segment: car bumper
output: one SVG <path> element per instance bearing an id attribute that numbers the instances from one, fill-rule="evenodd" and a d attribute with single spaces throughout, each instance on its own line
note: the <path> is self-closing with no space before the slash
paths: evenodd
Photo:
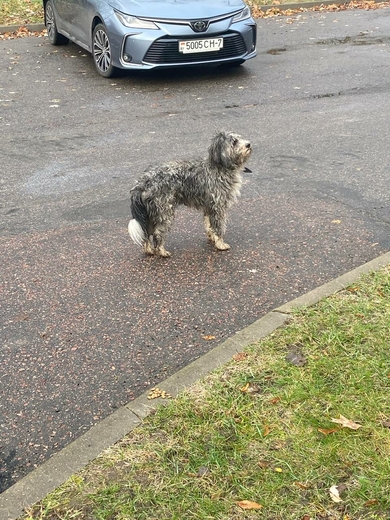
<path id="1" fill-rule="evenodd" d="M 202 33 L 196 33 L 187 25 L 171 23 L 159 23 L 159 29 L 139 31 L 134 31 L 116 23 L 115 28 L 111 26 L 111 35 L 114 29 L 115 37 L 112 42 L 113 65 L 125 69 L 144 69 L 163 68 L 227 63 L 247 60 L 256 56 L 256 48 L 257 26 L 253 19 L 249 18 L 241 22 L 231 24 L 230 19 L 211 24 L 208 30 Z M 179 52 L 179 41 L 217 38 L 223 38 L 223 46 L 220 50 L 214 51 L 185 54 Z"/>

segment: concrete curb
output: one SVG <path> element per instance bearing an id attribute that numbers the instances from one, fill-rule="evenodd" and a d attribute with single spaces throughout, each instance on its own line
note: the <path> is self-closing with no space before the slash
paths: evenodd
<path id="1" fill-rule="evenodd" d="M 264 12 L 265 12 L 271 9 L 274 9 L 282 11 L 296 9 L 301 9 L 310 8 L 318 6 L 322 6 L 326 7 L 332 5 L 345 5 L 350 3 L 350 0 L 343 1 L 331 0 L 322 0 L 324 1 L 301 2 L 276 5 L 262 5 L 258 7 Z M 44 23 L 37 24 L 17 25 L 0 25 L 0 34 L 8 33 L 12 33 L 18 31 L 22 27 L 26 27 L 29 31 L 34 32 L 40 32 L 46 28 Z M 387 0 L 372 0 L 376 3 L 380 3 Z"/>
<path id="2" fill-rule="evenodd" d="M 0 34 L 8 33 L 12 33 L 17 31 L 22 27 L 24 27 L 31 32 L 39 32 L 43 31 L 46 27 L 45 24 L 41 23 L 39 24 L 15 25 L 6 25 L 0 26 Z"/>
<path id="3" fill-rule="evenodd" d="M 147 399 L 148 391 L 122 407 L 94 426 L 86 433 L 53 456 L 47 461 L 0 495 L 0 519 L 5 520 L 14 520 L 23 514 L 23 510 L 39 501 L 98 456 L 101 452 L 114 444 L 135 428 L 165 401 L 152 402 Z M 222 343 L 203 356 L 182 369 L 161 383 L 158 387 L 174 396 L 231 359 L 234 354 L 244 349 L 247 345 L 267 336 L 285 323 L 293 309 L 312 306 L 324 298 L 338 292 L 354 282 L 363 274 L 377 270 L 390 264 L 390 251 L 365 264 L 275 309 Z"/>

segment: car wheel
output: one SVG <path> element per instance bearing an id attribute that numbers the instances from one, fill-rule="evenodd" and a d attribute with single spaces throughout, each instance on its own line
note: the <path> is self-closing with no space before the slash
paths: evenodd
<path id="1" fill-rule="evenodd" d="M 70 40 L 64 36 L 57 31 L 56 23 L 55 18 L 52 2 L 48 0 L 45 6 L 45 22 L 47 31 L 48 39 L 52 45 L 66 45 Z"/>
<path id="2" fill-rule="evenodd" d="M 95 66 L 99 74 L 107 78 L 113 77 L 117 72 L 117 68 L 113 66 L 112 61 L 111 45 L 105 26 L 102 24 L 98 24 L 94 29 L 93 34 L 92 53 Z"/>

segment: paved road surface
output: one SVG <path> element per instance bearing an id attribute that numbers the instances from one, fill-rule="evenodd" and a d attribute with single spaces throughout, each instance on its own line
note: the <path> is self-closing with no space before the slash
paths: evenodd
<path id="1" fill-rule="evenodd" d="M 2 340 L 0 350 L 0 486 L 3 490 L 108 414 L 263 315 L 271 309 L 390 249 L 389 96 L 390 80 L 388 34 L 390 10 L 311 14 L 259 21 L 259 56 L 240 69 L 132 74 L 110 81 L 95 75 L 91 58 L 74 45 L 53 49 L 45 39 L 31 38 L 0 42 L 1 214 L 1 302 Z M 129 219 L 128 192 L 135 179 L 147 166 L 177 157 L 203 155 L 213 133 L 221 128 L 238 132 L 253 142 L 254 152 L 239 204 L 232 210 L 226 238 L 232 247 L 231 252 L 215 252 L 205 239 L 200 215 L 184 209 L 179 212 L 167 245 L 174 255 L 171 259 L 146 258 L 129 240 L 125 230 Z"/>

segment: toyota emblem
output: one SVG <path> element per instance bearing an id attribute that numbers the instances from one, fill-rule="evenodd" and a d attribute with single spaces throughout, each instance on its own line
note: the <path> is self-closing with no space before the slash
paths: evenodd
<path id="1" fill-rule="evenodd" d="M 205 21 L 199 20 L 201 21 L 196 21 L 191 23 L 191 26 L 195 32 L 204 32 L 208 27 L 208 23 Z"/>

